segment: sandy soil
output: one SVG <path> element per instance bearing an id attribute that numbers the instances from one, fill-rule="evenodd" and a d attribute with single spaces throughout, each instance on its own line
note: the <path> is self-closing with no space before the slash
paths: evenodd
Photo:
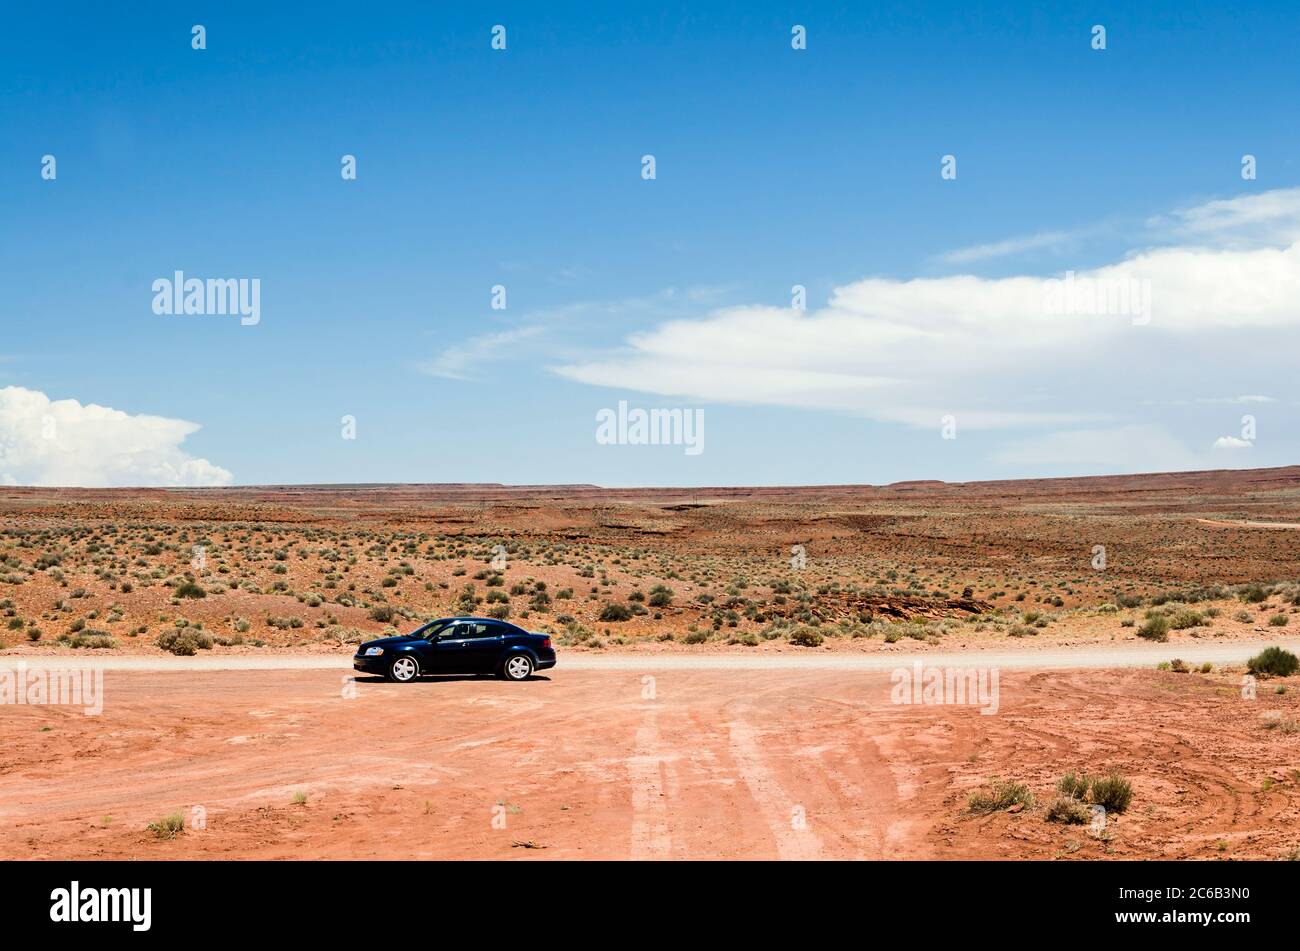
<path id="1" fill-rule="evenodd" d="M 350 689 L 341 670 L 108 672 L 103 715 L 91 718 L 61 707 L 8 706 L 0 720 L 0 858 L 525 858 L 652 858 L 1279 857 L 1300 847 L 1300 733 L 1264 726 L 1300 720 L 1300 691 L 1262 682 L 1255 700 L 1242 700 L 1238 672 L 1180 674 L 1149 669 L 1003 672 L 996 715 L 972 707 L 893 704 L 886 671 L 785 668 L 765 670 L 659 669 L 650 674 L 630 664 L 606 670 L 560 669 L 522 685 L 472 677 L 399 686 L 362 678 Z M 1042 811 L 1061 773 L 1121 771 L 1136 787 L 1132 806 L 1098 838 L 1084 827 L 1049 824 Z M 1025 782 L 1040 801 L 1033 809 L 978 817 L 966 813 L 966 796 L 995 776 Z M 177 809 L 191 826 L 173 840 L 158 839 L 144 827 Z M 198 806 L 205 826 L 191 827 Z"/>

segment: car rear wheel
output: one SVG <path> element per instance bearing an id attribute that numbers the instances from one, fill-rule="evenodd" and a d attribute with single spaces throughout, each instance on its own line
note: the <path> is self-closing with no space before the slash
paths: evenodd
<path id="1" fill-rule="evenodd" d="M 417 678 L 419 671 L 418 665 L 413 657 L 403 655 L 395 659 L 390 666 L 388 676 L 391 681 L 402 683 L 409 683 Z"/>
<path id="2" fill-rule="evenodd" d="M 525 654 L 514 654 L 508 658 L 503 665 L 502 671 L 505 678 L 514 681 L 526 680 L 533 673 L 533 661 Z"/>

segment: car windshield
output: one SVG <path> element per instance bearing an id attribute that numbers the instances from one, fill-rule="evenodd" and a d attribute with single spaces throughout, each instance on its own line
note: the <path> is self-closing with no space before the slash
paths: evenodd
<path id="1" fill-rule="evenodd" d="M 449 620 L 440 620 L 432 623 L 424 627 L 417 630 L 413 636 L 421 636 L 427 639 L 435 637 L 453 622 Z"/>

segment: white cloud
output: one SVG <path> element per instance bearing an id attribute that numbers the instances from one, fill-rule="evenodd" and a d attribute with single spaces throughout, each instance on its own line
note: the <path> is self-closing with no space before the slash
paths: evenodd
<path id="1" fill-rule="evenodd" d="M 478 380 L 487 365 L 526 358 L 536 360 L 539 352 L 556 359 L 574 349 L 565 341 L 577 334 L 589 335 L 596 329 L 604 330 L 632 321 L 666 320 L 701 306 L 708 306 L 734 289 L 730 286 L 667 287 L 651 294 L 614 300 L 577 301 L 561 306 L 529 311 L 519 326 L 477 335 L 446 348 L 431 359 L 419 364 L 418 369 L 425 374 L 455 380 Z"/>
<path id="2" fill-rule="evenodd" d="M 228 485 L 234 480 L 231 472 L 183 452 L 179 446 L 201 426 L 192 422 L 149 415 L 132 415 L 110 408 L 69 399 L 51 401 L 44 393 L 15 386 L 0 388 L 0 482 L 9 485 L 91 487 Z"/>
<path id="3" fill-rule="evenodd" d="M 1229 436 L 1221 436 L 1215 440 L 1212 447 L 1216 450 L 1224 450 L 1233 451 L 1250 448 L 1254 445 L 1251 441 Z"/>
<path id="4" fill-rule="evenodd" d="M 1174 246 L 1141 251 L 1112 264 L 1075 274 L 1076 285 L 1150 287 L 1150 323 L 1124 313 L 1054 312 L 1048 302 L 1063 286 L 1058 278 L 1026 275 L 994 279 L 965 275 L 909 280 L 871 277 L 836 289 L 825 307 L 806 313 L 765 306 L 729 307 L 666 322 L 628 337 L 620 352 L 569 361 L 554 368 L 561 376 L 593 385 L 716 402 L 779 405 L 843 411 L 875 419 L 937 427 L 938 416 L 951 412 L 965 428 L 1048 425 L 1113 418 L 1115 409 L 1148 403 L 1155 376 L 1176 370 L 1159 356 L 1174 346 L 1216 356 L 1255 333 L 1271 336 L 1252 356 L 1257 371 L 1284 358 L 1278 342 L 1300 343 L 1300 242 L 1277 247 Z M 1269 235 L 1277 232 L 1282 209 L 1291 209 L 1300 235 L 1300 204 L 1285 195 L 1261 206 L 1253 197 L 1218 203 L 1212 212 L 1181 211 L 1180 222 L 1265 221 Z M 1201 373 L 1220 369 L 1208 355 Z M 1145 352 L 1152 357 L 1139 365 L 1134 356 Z M 1124 362 L 1137 373 L 1116 371 Z"/>
<path id="5" fill-rule="evenodd" d="M 943 254 L 940 258 L 950 264 L 966 264 L 1031 251 L 1059 247 L 1071 241 L 1077 236 L 1072 232 L 1050 231 L 957 249 Z"/>
<path id="6" fill-rule="evenodd" d="M 1131 472 L 1200 469 L 1206 462 L 1160 427 L 1147 424 L 1133 424 L 1120 427 L 1048 432 L 1034 438 L 1018 441 L 994 453 L 994 461 L 1026 467 L 1064 466 L 1073 470 L 1103 470 Z"/>
<path id="7" fill-rule="evenodd" d="M 421 365 L 420 370 L 429 375 L 456 380 L 471 380 L 477 378 L 477 371 L 487 362 L 507 357 L 515 351 L 521 343 L 532 339 L 542 332 L 543 327 L 534 325 L 477 336 L 443 351 L 433 359 Z"/>
<path id="8" fill-rule="evenodd" d="M 1177 238 L 1194 240 L 1205 243 L 1251 247 L 1268 244 L 1275 245 L 1289 244 L 1300 239 L 1300 188 L 1274 190 L 1258 194 L 1211 201 L 1165 216 L 1152 218 L 1147 223 L 1150 228 L 1168 231 Z"/>
<path id="9" fill-rule="evenodd" d="M 1198 403 L 1240 405 L 1243 404 L 1264 404 L 1277 402 L 1275 398 L 1263 395 L 1246 394 L 1233 397 L 1217 398 L 1208 398 L 1196 400 Z"/>

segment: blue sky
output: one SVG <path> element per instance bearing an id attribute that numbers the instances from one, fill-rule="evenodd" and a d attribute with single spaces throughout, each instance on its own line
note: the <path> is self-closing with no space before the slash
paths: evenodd
<path id="1" fill-rule="evenodd" d="M 1293 117 L 1300 11 L 1287 4 L 1194 12 L 1182 4 L 779 4 L 313 5 L 310 11 L 228 2 L 10 9 L 0 39 L 0 394 L 0 480 L 12 483 L 591 482 L 610 485 L 790 484 L 974 479 L 1295 463 L 1295 376 L 1300 134 Z M 1046 325 L 1031 303 L 1066 272 L 1151 282 L 1150 324 L 1107 316 Z M 261 321 L 155 315 L 151 283 L 178 270 L 200 278 L 259 278 Z M 619 404 L 704 411 L 705 450 L 597 443 L 596 413 Z M 789 311 L 793 284 L 807 287 L 807 311 Z M 342 155 L 357 156 L 357 180 L 340 178 Z M 792 25 L 807 27 L 807 50 L 791 49 Z M 191 49 L 191 25 L 206 26 L 207 49 Z M 507 49 L 489 48 L 494 24 L 506 26 Z M 940 178 L 941 156 L 956 156 L 957 178 Z M 1106 50 L 1091 49 L 1092 25 L 1106 26 Z M 1242 180 L 1244 154 L 1256 156 L 1257 179 Z M 357 439 L 340 438 L 343 416 L 355 416 Z M 45 154 L 56 156 L 57 179 L 40 177 Z M 489 306 L 496 284 L 507 288 L 506 310 Z M 656 179 L 640 177 L 645 153 L 656 156 Z"/>

